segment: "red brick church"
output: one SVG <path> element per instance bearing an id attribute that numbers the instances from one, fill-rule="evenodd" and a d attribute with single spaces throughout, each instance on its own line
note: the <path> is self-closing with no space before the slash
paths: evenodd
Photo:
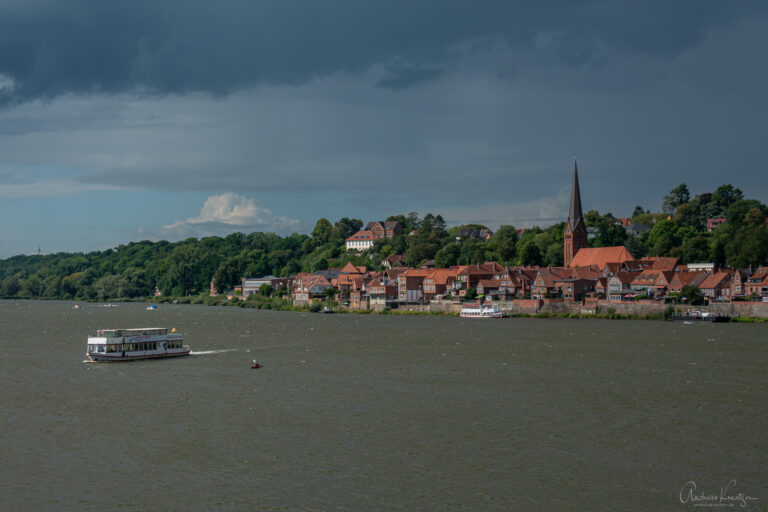
<path id="1" fill-rule="evenodd" d="M 577 167 L 575 160 L 569 214 L 564 233 L 564 266 L 571 267 L 598 266 L 602 271 L 607 263 L 621 263 L 634 260 L 628 249 L 624 246 L 593 248 L 588 248 L 588 237 L 586 224 L 583 217 Z"/>

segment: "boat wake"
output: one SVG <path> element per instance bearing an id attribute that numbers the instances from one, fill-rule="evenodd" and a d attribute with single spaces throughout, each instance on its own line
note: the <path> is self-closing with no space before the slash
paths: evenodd
<path id="1" fill-rule="evenodd" d="M 222 353 L 231 352 L 237 351 L 239 349 L 223 349 L 221 350 L 197 351 L 190 351 L 190 355 L 206 355 Z"/>

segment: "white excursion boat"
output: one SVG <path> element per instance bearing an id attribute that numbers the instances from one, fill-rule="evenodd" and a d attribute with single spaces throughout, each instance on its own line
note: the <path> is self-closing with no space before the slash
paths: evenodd
<path id="1" fill-rule="evenodd" d="M 91 361 L 124 361 L 144 359 L 186 356 L 190 354 L 190 348 L 183 344 L 183 336 L 174 329 L 162 328 L 140 328 L 136 329 L 126 329 L 98 330 L 96 336 L 88 336 L 86 357 Z"/>
<path id="2" fill-rule="evenodd" d="M 502 312 L 500 309 L 488 306 L 480 306 L 476 307 L 467 307 L 463 308 L 460 312 L 460 317 L 465 318 L 502 318 Z"/>

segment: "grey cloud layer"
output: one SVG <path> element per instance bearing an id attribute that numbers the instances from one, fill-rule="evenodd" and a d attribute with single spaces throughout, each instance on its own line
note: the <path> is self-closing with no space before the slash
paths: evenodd
<path id="1" fill-rule="evenodd" d="M 108 2 L 99 0 L 4 2 L 0 9 L 0 74 L 11 80 L 15 87 L 0 87 L 0 101 L 19 102 L 67 94 L 138 92 L 146 94 L 188 93 L 194 91 L 225 94 L 258 84 L 300 84 L 317 77 L 366 70 L 379 63 L 387 69 L 378 82 L 383 87 L 400 88 L 435 78 L 459 51 L 482 52 L 482 44 L 495 41 L 513 48 L 534 50 L 539 58 L 575 63 L 594 62 L 604 48 L 643 54 L 675 53 L 700 42 L 707 30 L 766 9 L 764 2 L 613 2 L 575 1 L 514 3 L 507 0 L 491 0 L 472 2 L 453 0 L 326 1 L 312 2 L 294 0 L 213 2 L 207 1 L 158 1 Z M 499 68 L 498 73 L 515 72 Z"/>

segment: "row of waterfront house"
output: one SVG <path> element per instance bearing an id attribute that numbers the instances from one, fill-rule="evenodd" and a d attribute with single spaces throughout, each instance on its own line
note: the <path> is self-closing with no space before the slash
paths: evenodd
<path id="1" fill-rule="evenodd" d="M 341 268 L 334 268 L 312 273 L 302 273 L 285 278 L 270 277 L 254 279 L 243 279 L 242 297 L 257 292 L 264 283 L 274 288 L 285 287 L 296 306 L 332 298 L 348 308 L 378 310 L 439 302 L 461 302 L 469 299 L 484 302 L 547 299 L 568 302 L 577 302 L 595 298 L 616 302 L 634 301 L 640 298 L 661 301 L 673 294 L 678 294 L 687 286 L 693 286 L 711 301 L 752 300 L 768 300 L 768 267 L 753 269 L 716 268 L 711 264 L 680 264 L 677 258 L 661 257 L 634 259 L 624 247 L 581 248 L 568 267 L 507 267 L 494 262 L 438 268 L 426 265 L 419 268 L 400 266 L 397 258 L 388 258 L 389 268 L 371 270 L 349 263 Z"/>

